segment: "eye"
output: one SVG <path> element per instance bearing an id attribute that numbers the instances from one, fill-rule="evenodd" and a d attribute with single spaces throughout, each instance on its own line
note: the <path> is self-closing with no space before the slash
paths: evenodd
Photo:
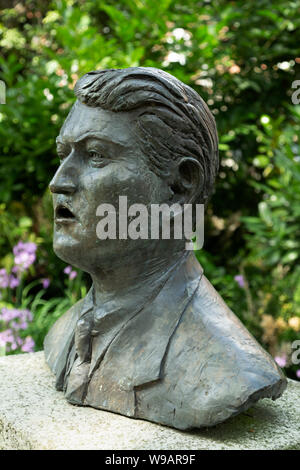
<path id="1" fill-rule="evenodd" d="M 92 150 L 88 152 L 90 158 L 95 159 L 101 159 L 103 157 L 102 154 L 99 153 L 99 152 Z"/>
<path id="2" fill-rule="evenodd" d="M 61 162 L 67 158 L 71 151 L 71 147 L 70 149 L 69 145 L 63 145 L 60 143 L 58 143 L 57 146 L 56 151 L 60 161 Z"/>
<path id="3" fill-rule="evenodd" d="M 104 155 L 100 152 L 96 150 L 88 150 L 88 154 L 89 160 L 92 165 L 97 167 L 101 167 L 105 166 L 108 162 Z"/>
<path id="4" fill-rule="evenodd" d="M 66 153 L 62 153 L 61 151 L 59 152 L 57 152 L 57 154 L 59 158 L 60 162 L 62 162 L 65 158 L 66 160 L 67 155 Z"/>

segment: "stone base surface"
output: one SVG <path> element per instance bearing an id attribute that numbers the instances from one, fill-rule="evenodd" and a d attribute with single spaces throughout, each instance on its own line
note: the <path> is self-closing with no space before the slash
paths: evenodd
<path id="1" fill-rule="evenodd" d="M 184 432 L 141 420 L 132 419 L 112 413 L 85 407 L 78 407 L 68 403 L 61 392 L 56 391 L 54 387 L 54 378 L 44 360 L 43 352 L 0 357 L 0 449 L 48 449 L 52 450 L 65 449 L 78 449 L 133 450 L 137 449 L 156 450 L 208 450 L 237 449 L 241 450 L 252 449 L 300 449 L 300 383 L 289 380 L 288 387 L 283 396 L 274 402 L 269 399 L 263 399 L 245 413 L 235 417 L 213 428 Z"/>

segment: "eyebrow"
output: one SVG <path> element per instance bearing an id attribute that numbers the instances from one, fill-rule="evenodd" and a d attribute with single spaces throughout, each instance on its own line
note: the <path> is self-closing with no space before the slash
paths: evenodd
<path id="1" fill-rule="evenodd" d="M 95 132 L 91 133 L 90 132 L 86 132 L 73 141 L 71 142 L 77 143 L 89 138 L 93 138 L 103 142 L 107 144 L 107 143 L 111 144 L 125 148 L 127 147 L 125 144 L 118 141 L 113 141 L 107 138 L 103 137 L 104 136 Z M 63 145 L 69 144 L 70 142 L 68 139 L 65 139 L 59 136 L 56 139 L 56 144 Z"/>

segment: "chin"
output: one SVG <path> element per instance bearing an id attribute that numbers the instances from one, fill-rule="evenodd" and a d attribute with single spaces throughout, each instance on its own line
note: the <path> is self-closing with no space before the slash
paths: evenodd
<path id="1" fill-rule="evenodd" d="M 59 244 L 53 244 L 53 250 L 54 252 L 57 256 L 59 258 L 68 264 L 70 264 L 74 266 L 76 266 L 76 257 L 74 254 L 74 250 L 70 250 L 70 247 L 63 246 Z"/>
<path id="2" fill-rule="evenodd" d="M 89 244 L 83 241 L 77 241 L 68 237 L 58 235 L 54 236 L 53 247 L 54 253 L 63 261 L 90 274 L 96 272 L 99 266 L 105 264 L 110 258 L 109 254 L 100 253 L 99 247 L 90 247 Z"/>
<path id="3" fill-rule="evenodd" d="M 53 242 L 53 248 L 54 252 L 60 259 L 69 264 L 78 268 L 82 269 L 80 259 L 82 262 L 82 258 L 84 255 L 84 248 L 81 243 L 67 237 L 59 235 L 55 235 Z"/>

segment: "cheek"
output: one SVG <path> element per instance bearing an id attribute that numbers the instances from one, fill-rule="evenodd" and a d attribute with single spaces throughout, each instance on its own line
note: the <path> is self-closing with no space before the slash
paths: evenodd
<path id="1" fill-rule="evenodd" d="M 119 196 L 127 196 L 129 205 L 136 203 L 148 204 L 152 202 L 157 202 L 157 195 L 161 190 L 161 181 L 149 169 L 142 167 L 136 165 L 132 168 L 118 164 L 110 164 L 103 168 L 89 173 L 82 182 L 84 189 L 82 193 L 83 204 L 95 211 L 99 204 L 104 203 L 113 204 L 117 209 L 119 202 Z"/>

